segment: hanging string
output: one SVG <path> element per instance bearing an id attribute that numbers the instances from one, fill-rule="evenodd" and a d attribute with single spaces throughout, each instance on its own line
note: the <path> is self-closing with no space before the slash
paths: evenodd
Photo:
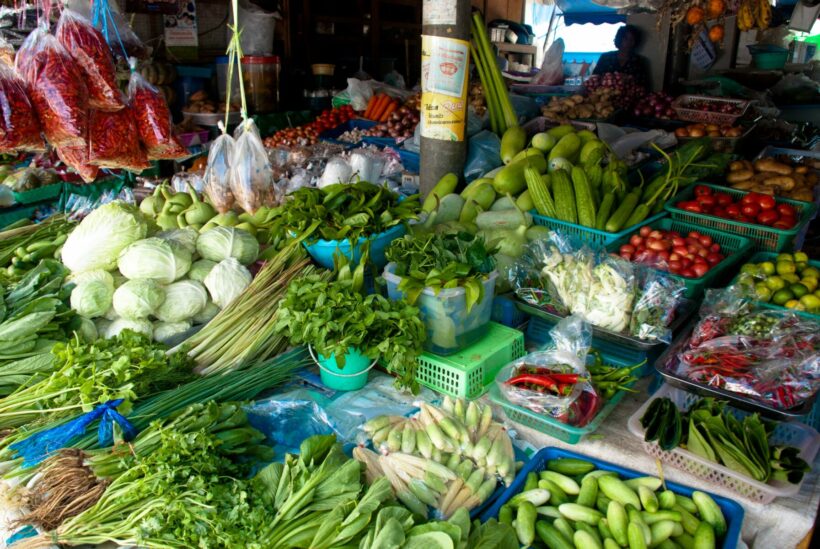
<path id="1" fill-rule="evenodd" d="M 232 32 L 232 36 L 227 49 L 228 59 L 228 76 L 226 100 L 225 127 L 227 128 L 228 124 L 231 100 L 231 89 L 234 67 L 238 71 L 241 105 L 241 115 L 243 123 L 247 120 L 247 108 L 243 77 L 242 79 L 241 60 L 244 56 L 241 46 L 240 37 L 242 32 L 239 28 L 238 17 L 238 0 L 232 0 L 233 25 L 227 25 Z"/>
<path id="2" fill-rule="evenodd" d="M 128 56 L 126 49 L 122 40 L 108 0 L 94 0 L 92 7 L 92 25 L 100 29 L 107 42 L 112 50 L 115 49 L 110 36 L 109 27 L 109 20 L 113 28 L 117 41 L 122 51 L 123 58 L 127 60 Z M 132 68 L 132 72 L 136 69 Z"/>

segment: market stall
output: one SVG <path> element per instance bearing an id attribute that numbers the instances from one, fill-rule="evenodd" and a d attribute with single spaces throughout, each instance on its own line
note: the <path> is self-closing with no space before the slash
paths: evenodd
<path id="1" fill-rule="evenodd" d="M 404 31 L 440 26 L 440 36 L 424 36 L 416 87 L 393 66 L 372 79 L 373 60 L 316 59 L 314 46 L 295 54 L 290 33 L 281 45 L 272 30 L 298 30 L 299 22 L 238 0 L 227 2 L 225 40 L 212 62 L 197 63 L 183 38 L 196 6 L 176 15 L 166 54 L 144 57 L 136 30 L 105 0 L 87 5 L 41 3 L 16 9 L 15 34 L 0 44 L 0 529 L 0 546 L 21 549 L 67 546 L 334 548 L 757 548 L 810 546 L 820 500 L 817 454 L 820 448 L 820 257 L 816 220 L 820 198 L 819 128 L 782 119 L 783 95 L 764 95 L 717 68 L 725 54 L 740 64 L 739 43 L 750 40 L 758 71 L 776 48 L 766 30 L 789 15 L 764 4 L 709 2 L 624 3 L 562 2 L 551 13 L 565 24 L 622 23 L 601 72 L 564 62 L 549 43 L 542 68 L 505 65 L 499 54 L 533 39 L 531 29 L 517 21 L 487 20 L 460 0 L 458 21 L 471 40 L 448 39 L 445 15 L 419 3 Z M 652 92 L 635 54 L 646 12 L 707 76 L 669 64 L 674 83 Z M 816 97 L 813 67 L 797 45 L 786 73 L 770 74 L 789 98 L 797 87 Z M 310 1 L 320 43 L 344 42 L 337 30 L 360 19 Z M 280 84 L 299 81 L 306 93 L 280 101 Z M 813 23 L 819 13 L 795 9 L 791 25 Z M 392 22 L 376 5 L 372 21 Z M 305 57 L 302 76 L 287 65 Z M 440 177 L 428 176 L 464 156 Z"/>

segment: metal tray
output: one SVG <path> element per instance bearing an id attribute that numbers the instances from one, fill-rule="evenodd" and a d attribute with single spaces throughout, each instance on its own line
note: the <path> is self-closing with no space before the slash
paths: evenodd
<path id="1" fill-rule="evenodd" d="M 648 351 L 668 344 L 662 341 L 647 341 L 631 336 L 611 331 L 592 325 L 593 337 L 632 349 L 643 351 Z M 538 317 L 553 323 L 557 323 L 565 317 L 542 308 L 525 302 L 516 296 L 515 302 L 519 310 L 532 316 Z M 669 327 L 674 334 L 690 317 L 697 309 L 695 302 L 689 299 L 683 298 L 677 309 L 675 317 Z"/>
<path id="2" fill-rule="evenodd" d="M 677 362 L 677 355 L 687 343 L 697 323 L 697 319 L 693 319 L 685 328 L 655 363 L 655 369 L 666 381 L 670 385 L 706 397 L 713 397 L 729 401 L 736 408 L 750 412 L 756 412 L 767 418 L 782 421 L 802 421 L 804 416 L 811 413 L 818 393 L 799 406 L 786 410 L 780 410 L 748 398 L 744 398 L 742 394 L 715 387 L 700 384 L 670 371 L 666 366 Z"/>

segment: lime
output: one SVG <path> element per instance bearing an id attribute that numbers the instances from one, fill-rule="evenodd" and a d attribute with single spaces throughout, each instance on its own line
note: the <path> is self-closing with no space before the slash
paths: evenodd
<path id="1" fill-rule="evenodd" d="M 790 286 L 789 289 L 794 295 L 798 299 L 808 294 L 809 292 L 808 288 L 801 283 L 795 283 Z"/>
<path id="2" fill-rule="evenodd" d="M 758 270 L 758 265 L 751 263 L 747 263 L 742 266 L 740 270 L 741 273 L 746 273 L 754 275 Z"/>
<path id="3" fill-rule="evenodd" d="M 787 283 L 792 284 L 796 283 L 800 281 L 799 277 L 795 274 L 785 274 L 780 276 L 782 277 L 781 278 L 787 282 Z"/>
<path id="4" fill-rule="evenodd" d="M 775 275 L 775 264 L 770 261 L 766 261 L 759 264 L 760 269 L 767 275 Z"/>
<path id="5" fill-rule="evenodd" d="M 784 288 L 777 291 L 773 294 L 772 298 L 772 302 L 778 305 L 783 305 L 790 300 L 794 299 L 794 296 L 790 290 Z"/>
<path id="6" fill-rule="evenodd" d="M 800 303 L 797 299 L 791 299 L 782 305 L 787 308 L 792 309 L 796 308 Z"/>
<path id="7" fill-rule="evenodd" d="M 794 257 L 790 254 L 786 253 L 781 253 L 776 256 L 776 261 L 780 262 L 781 261 L 787 261 L 792 262 L 794 261 Z"/>
<path id="8" fill-rule="evenodd" d="M 802 263 L 806 263 L 810 260 L 807 254 L 801 251 L 800 251 L 793 253 L 794 260 L 795 262 Z"/>
<path id="9" fill-rule="evenodd" d="M 742 286 L 753 286 L 755 283 L 755 277 L 748 273 L 741 273 L 738 278 L 737 283 Z"/>
<path id="10" fill-rule="evenodd" d="M 795 262 L 796 270 L 796 272 L 801 273 L 808 265 L 807 263 L 803 262 Z"/>
<path id="11" fill-rule="evenodd" d="M 812 266 L 808 266 L 801 271 L 801 277 L 807 277 L 820 278 L 820 269 Z"/>
<path id="12" fill-rule="evenodd" d="M 807 310 L 813 310 L 820 309 L 820 296 L 808 294 L 800 298 L 800 303 L 805 306 Z"/>
<path id="13" fill-rule="evenodd" d="M 766 302 L 770 301 L 772 297 L 772 291 L 765 284 L 761 283 L 757 283 L 755 286 L 755 292 L 757 296 L 758 300 Z"/>
<path id="14" fill-rule="evenodd" d="M 818 286 L 818 277 L 810 277 L 804 276 L 800 282 L 808 288 L 810 292 L 817 290 Z"/>
<path id="15" fill-rule="evenodd" d="M 786 284 L 785 280 L 782 277 L 774 275 L 776 276 L 771 276 L 764 281 L 765 285 L 774 292 L 775 291 L 785 288 Z"/>
<path id="16" fill-rule="evenodd" d="M 776 267 L 776 272 L 780 275 L 788 274 L 792 274 L 796 272 L 796 266 L 794 262 L 788 261 L 784 261 L 778 260 Z"/>

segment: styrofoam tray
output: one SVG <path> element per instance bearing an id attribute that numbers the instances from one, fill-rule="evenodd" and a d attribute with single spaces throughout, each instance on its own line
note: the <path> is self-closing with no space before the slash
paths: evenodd
<path id="1" fill-rule="evenodd" d="M 760 482 L 681 448 L 676 448 L 670 451 L 664 451 L 654 442 L 643 442 L 646 453 L 698 477 L 733 491 L 753 501 L 761 503 L 769 503 L 778 497 L 789 497 L 798 493 L 802 484 L 792 484 L 781 481 Z M 779 422 L 770 437 L 770 442 L 780 445 L 789 445 L 800 449 L 800 457 L 811 465 L 820 447 L 820 436 L 813 428 L 797 422 Z M 628 428 L 631 433 L 643 441 L 645 432 L 639 421 L 655 398 L 669 397 L 682 412 L 698 401 L 701 397 L 665 384 L 628 419 Z M 739 415 L 745 415 L 745 412 L 731 409 Z"/>

